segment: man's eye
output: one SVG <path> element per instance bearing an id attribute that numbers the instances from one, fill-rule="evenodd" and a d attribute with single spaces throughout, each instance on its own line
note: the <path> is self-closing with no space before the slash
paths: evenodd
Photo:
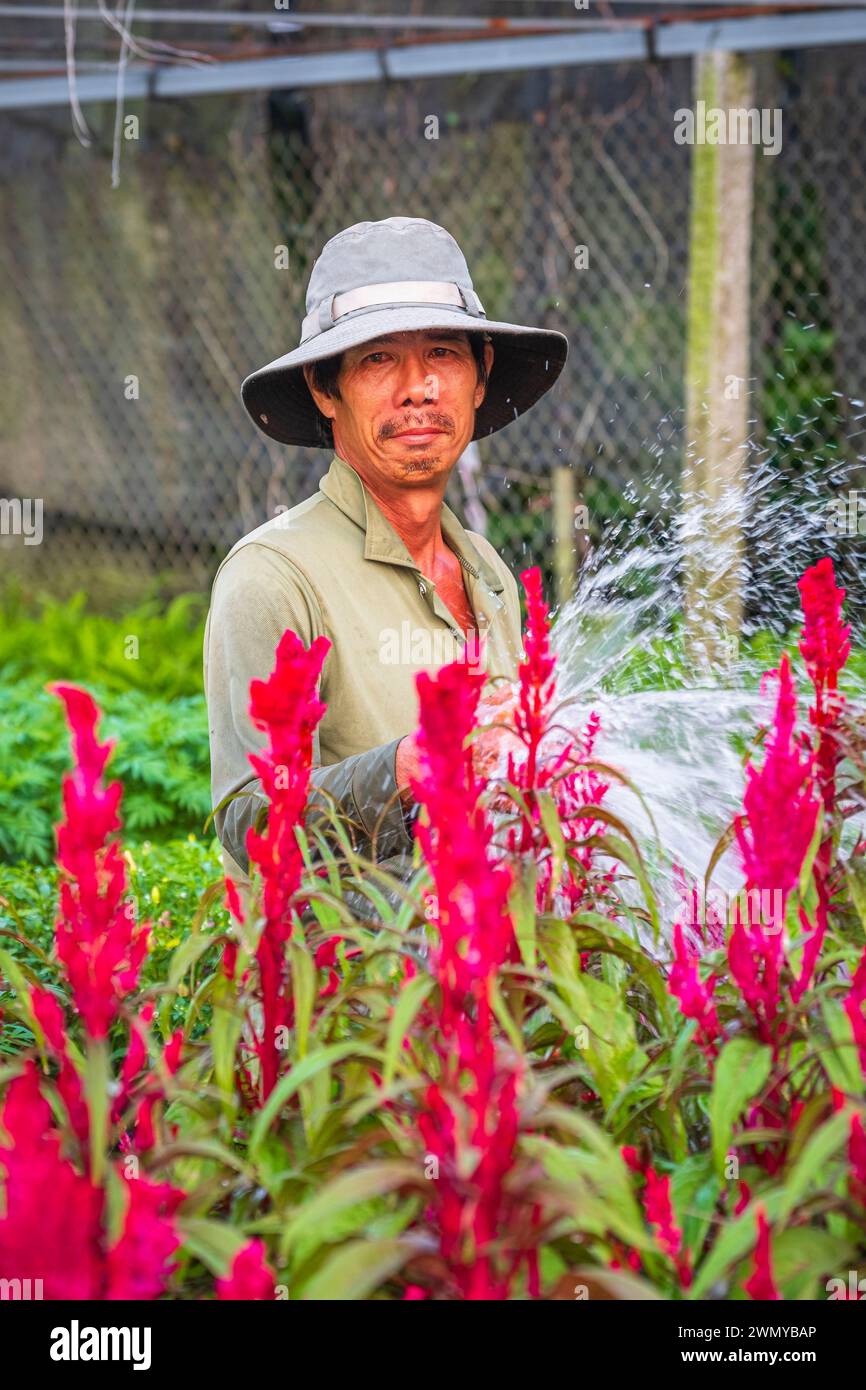
<path id="1" fill-rule="evenodd" d="M 362 360 L 365 362 L 373 362 L 378 359 L 383 359 L 386 357 L 386 353 L 382 351 L 376 351 L 366 355 Z"/>
<path id="2" fill-rule="evenodd" d="M 449 348 L 440 346 L 432 349 L 433 353 L 443 353 L 451 355 L 453 352 L 453 350 Z"/>

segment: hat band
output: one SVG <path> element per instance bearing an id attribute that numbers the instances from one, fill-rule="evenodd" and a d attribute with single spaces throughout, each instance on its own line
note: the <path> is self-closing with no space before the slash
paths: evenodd
<path id="1" fill-rule="evenodd" d="M 486 317 L 485 311 L 477 294 L 453 282 L 403 281 L 369 285 L 326 297 L 315 310 L 306 315 L 302 323 L 301 343 L 330 329 L 337 320 L 357 310 L 378 305 L 389 305 L 427 303 L 459 308 L 474 317 Z"/>

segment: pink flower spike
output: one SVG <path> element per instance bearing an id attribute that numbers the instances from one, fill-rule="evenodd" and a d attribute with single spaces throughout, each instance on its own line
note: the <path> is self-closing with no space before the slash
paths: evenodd
<path id="1" fill-rule="evenodd" d="M 690 1287 L 692 1276 L 688 1254 L 682 1247 L 682 1231 L 676 1226 L 670 1192 L 670 1178 L 666 1175 L 660 1178 L 651 1165 L 645 1170 L 646 1186 L 644 1197 L 644 1206 L 648 1223 L 656 1228 L 656 1239 L 660 1249 L 675 1264 L 682 1289 Z"/>
<path id="2" fill-rule="evenodd" d="M 774 1283 L 771 1266 L 771 1252 L 770 1229 L 763 1207 L 759 1206 L 756 1209 L 758 1236 L 754 1254 L 754 1271 L 744 1285 L 744 1289 L 753 1300 L 766 1301 L 779 1301 L 781 1297 Z"/>
<path id="3" fill-rule="evenodd" d="M 816 689 L 835 690 L 839 673 L 850 655 L 850 626 L 842 622 L 842 605 L 847 591 L 836 586 L 832 558 L 825 556 L 816 564 L 805 571 L 798 583 L 804 617 L 804 624 L 799 648 Z"/>
<path id="4" fill-rule="evenodd" d="M 256 1239 L 249 1242 L 238 1251 L 234 1257 L 228 1276 L 216 1281 L 217 1296 L 220 1300 L 241 1301 L 272 1301 L 275 1297 L 276 1288 L 275 1275 L 266 1260 L 266 1248 L 263 1240 Z"/>
<path id="5" fill-rule="evenodd" d="M 673 941 L 674 947 L 674 961 L 671 967 L 668 983 L 669 992 L 679 1001 L 684 1017 L 697 1020 L 697 1040 L 711 1057 L 716 1053 L 715 1041 L 722 1035 L 713 1000 L 716 978 L 712 974 L 705 983 L 701 981 L 698 971 L 698 958 L 689 953 L 685 945 L 681 923 L 677 922 L 674 927 Z"/>
<path id="6" fill-rule="evenodd" d="M 863 1006 L 866 1001 L 866 948 L 865 948 L 851 982 L 849 993 L 843 1002 L 843 1007 L 850 1022 L 858 1052 L 858 1057 L 863 1074 L 866 1079 L 866 1019 L 863 1012 Z"/>
<path id="7" fill-rule="evenodd" d="M 326 637 L 317 637 L 308 649 L 292 630 L 285 631 L 275 652 L 275 668 L 267 680 L 252 680 L 250 687 L 250 714 L 253 724 L 269 736 L 264 751 L 248 756 L 269 801 L 267 825 L 261 833 L 250 827 L 246 839 L 250 862 L 261 870 L 265 921 L 256 952 L 261 992 L 262 1026 L 256 1045 L 261 1067 L 261 1099 L 268 1098 L 276 1083 L 281 1059 L 274 1040 L 293 1020 L 293 1006 L 285 947 L 292 931 L 293 901 L 303 873 L 303 856 L 295 831 L 302 823 L 309 789 L 314 733 L 326 707 L 316 694 L 324 659 L 331 645 Z M 230 951 L 224 959 L 224 972 L 233 970 L 234 958 Z M 226 887 L 231 905 L 231 889 Z"/>
<path id="8" fill-rule="evenodd" d="M 117 839 L 109 839 L 121 827 L 118 812 L 122 789 L 119 781 L 104 787 L 102 775 L 113 745 L 99 743 L 96 737 L 97 708 L 89 693 L 72 686 L 56 685 L 50 688 L 63 700 L 71 730 L 75 766 L 62 782 L 64 818 L 57 829 L 57 859 L 61 874 L 58 915 L 55 932 L 56 952 L 64 967 L 76 1007 L 91 1038 L 105 1039 L 123 998 L 135 990 L 148 945 L 149 924 L 137 924 L 127 890 L 126 867 Z"/>

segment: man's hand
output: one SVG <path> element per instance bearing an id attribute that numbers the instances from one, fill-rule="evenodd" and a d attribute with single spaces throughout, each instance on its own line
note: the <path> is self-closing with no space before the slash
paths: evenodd
<path id="1" fill-rule="evenodd" d="M 489 724 L 494 721 L 507 727 L 487 728 L 472 744 L 473 765 L 476 776 L 486 781 L 499 767 L 502 753 L 512 749 L 517 750 L 522 746 L 513 731 L 516 697 L 515 688 L 506 682 L 489 689 L 482 697 L 477 710 L 477 724 Z M 408 780 L 420 777 L 419 751 L 415 733 L 403 738 L 397 747 L 395 765 L 397 785 L 404 805 L 409 808 L 414 802 Z"/>
<path id="2" fill-rule="evenodd" d="M 415 733 L 403 738 L 397 747 L 395 763 L 396 781 L 403 805 L 408 808 L 415 804 L 409 785 L 409 778 L 419 778 L 420 772 L 418 748 Z"/>
<path id="3" fill-rule="evenodd" d="M 484 726 L 496 725 L 496 727 L 486 727 L 473 744 L 473 761 L 476 774 L 485 780 L 496 774 L 509 751 L 517 752 L 522 747 L 514 729 L 517 700 L 516 689 L 507 682 L 503 682 L 483 692 L 477 711 L 477 724 Z"/>

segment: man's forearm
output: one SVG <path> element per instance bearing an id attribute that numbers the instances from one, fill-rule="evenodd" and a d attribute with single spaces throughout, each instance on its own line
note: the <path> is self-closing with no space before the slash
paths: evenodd
<path id="1" fill-rule="evenodd" d="M 405 799 L 398 791 L 396 756 L 400 738 L 327 766 L 311 769 L 306 824 L 326 829 L 332 809 L 353 827 L 360 852 L 377 859 L 387 858 L 401 850 L 411 850 L 412 838 L 404 815 L 414 804 L 410 792 Z M 267 805 L 260 780 L 254 779 L 244 786 L 239 793 L 215 818 L 217 832 L 221 842 L 245 874 L 250 870 L 246 842 L 248 828 L 254 825 L 261 808 Z"/>

